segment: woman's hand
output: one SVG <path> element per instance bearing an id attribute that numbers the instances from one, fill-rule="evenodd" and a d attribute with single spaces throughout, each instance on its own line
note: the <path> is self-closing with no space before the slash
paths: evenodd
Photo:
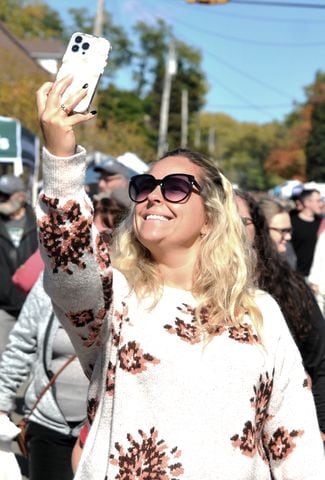
<path id="1" fill-rule="evenodd" d="M 42 85 L 37 92 L 37 101 L 38 115 L 44 138 L 44 145 L 52 155 L 66 157 L 74 154 L 76 149 L 76 141 L 73 127 L 78 124 L 83 123 L 94 117 L 94 113 L 76 114 L 72 114 L 74 107 L 87 95 L 87 90 L 85 87 L 79 92 L 68 99 L 63 106 L 62 99 L 62 95 L 65 91 L 72 81 L 72 76 L 68 76 L 57 82 L 53 83 L 48 82 Z"/>

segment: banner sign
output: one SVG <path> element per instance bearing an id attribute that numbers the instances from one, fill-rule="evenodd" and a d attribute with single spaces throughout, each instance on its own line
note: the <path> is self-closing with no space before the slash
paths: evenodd
<path id="1" fill-rule="evenodd" d="M 0 161 L 11 161 L 21 156 L 20 139 L 20 124 L 16 120 L 9 118 L 4 117 L 0 117 Z"/>
<path id="2" fill-rule="evenodd" d="M 0 163 L 14 163 L 14 174 L 18 176 L 22 174 L 23 170 L 23 164 L 28 165 L 34 172 L 39 154 L 38 150 L 39 148 L 39 143 L 38 138 L 28 130 L 22 126 L 18 120 L 12 118 L 0 116 Z"/>

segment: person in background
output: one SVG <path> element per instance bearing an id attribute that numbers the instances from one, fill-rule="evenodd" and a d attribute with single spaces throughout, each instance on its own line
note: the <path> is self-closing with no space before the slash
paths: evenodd
<path id="1" fill-rule="evenodd" d="M 129 178 L 136 173 L 116 160 L 110 158 L 94 167 L 94 172 L 98 172 L 100 175 L 98 181 L 98 193 L 103 194 L 109 197 L 114 195 L 114 200 L 126 208 L 130 208 L 130 200 L 128 194 L 128 188 Z"/>
<path id="2" fill-rule="evenodd" d="M 15 272 L 36 250 L 38 245 L 36 225 L 36 221 L 32 207 L 27 202 L 27 197 L 23 180 L 12 175 L 4 175 L 0 177 L 0 277 L 1 281 L 0 296 L 0 356 L 6 345 L 9 333 L 23 305 L 26 295 L 13 283 L 12 278 Z"/>
<path id="3" fill-rule="evenodd" d="M 9 341 L 3 353 L 0 365 L 0 415 L 8 415 L 15 410 L 15 401 L 19 387 L 25 382 L 27 383 L 24 400 L 26 414 L 30 411 L 50 379 L 74 353 L 73 346 L 54 313 L 50 297 L 45 292 L 43 286 L 43 275 L 42 273 L 29 294 L 9 336 Z M 44 395 L 30 416 L 27 432 L 29 480 L 72 480 L 71 453 L 85 419 L 88 382 L 76 357 L 60 374 L 53 385 Z"/>
<path id="4" fill-rule="evenodd" d="M 292 243 L 297 259 L 297 270 L 306 278 L 308 277 L 313 259 L 314 252 L 316 244 L 318 231 L 321 222 L 322 202 L 321 196 L 319 191 L 315 189 L 304 189 L 299 196 L 299 200 L 301 207 L 299 211 L 291 215 L 292 229 Z"/>
<path id="5" fill-rule="evenodd" d="M 325 441 L 325 322 L 311 290 L 301 275 L 293 270 L 278 250 L 278 242 L 273 240 L 267 219 L 264 215 L 260 205 L 248 192 L 236 191 L 236 198 L 239 211 L 247 230 L 246 231 L 257 257 L 256 277 L 258 286 L 275 298 L 279 305 L 292 335 L 301 354 L 305 368 L 311 379 L 313 393 L 317 411 L 319 426 L 323 440 Z"/>
<path id="6" fill-rule="evenodd" d="M 288 212 L 288 209 L 277 200 L 270 197 L 262 197 L 258 202 L 266 219 L 271 238 L 274 243 L 279 254 L 285 257 L 292 268 L 295 269 L 297 261 L 295 253 L 293 249 L 291 241 L 292 229 L 290 216 Z"/>
<path id="7" fill-rule="evenodd" d="M 324 316 L 325 314 L 325 231 L 322 231 L 319 235 L 316 244 L 313 260 L 310 272 L 308 279 L 310 286 L 315 294 L 318 304 Z"/>
<path id="8" fill-rule="evenodd" d="M 44 188 L 37 207 L 41 251 L 45 265 L 45 287 L 51 297 L 57 313 L 72 339 L 85 371 L 91 379 L 88 402 L 88 420 L 90 429 L 75 479 L 151 478 L 216 480 L 279 479 L 322 479 L 325 470 L 324 455 L 312 394 L 304 385 L 306 377 L 299 354 L 277 304 L 268 294 L 255 290 L 252 275 L 255 271 L 253 254 L 237 209 L 231 184 L 221 173 L 213 162 L 199 153 L 183 149 L 167 152 L 144 174 L 133 176 L 129 184 L 129 194 L 133 204 L 127 217 L 117 229 L 110 262 L 109 252 L 93 227 L 93 207 L 84 189 L 85 150 L 76 144 L 73 127 L 94 118 L 92 114 L 72 114 L 74 107 L 86 93 L 81 91 L 65 103 L 65 112 L 61 107 L 61 96 L 71 81 L 67 78 L 54 84 L 46 83 L 39 90 L 37 96 L 38 110 L 44 137 Z M 63 182 L 63 178 L 74 178 L 73 185 Z"/>

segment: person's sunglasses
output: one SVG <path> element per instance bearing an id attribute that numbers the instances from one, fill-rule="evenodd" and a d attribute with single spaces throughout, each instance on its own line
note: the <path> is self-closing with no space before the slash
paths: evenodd
<path id="1" fill-rule="evenodd" d="M 166 175 L 163 179 L 157 179 L 153 176 L 149 174 L 136 175 L 131 177 L 129 185 L 129 196 L 132 201 L 138 203 L 146 201 L 150 193 L 158 186 L 160 186 L 163 198 L 169 202 L 176 203 L 184 201 L 193 192 L 200 194 L 201 188 L 200 186 L 192 175 L 179 173 L 175 174 Z"/>

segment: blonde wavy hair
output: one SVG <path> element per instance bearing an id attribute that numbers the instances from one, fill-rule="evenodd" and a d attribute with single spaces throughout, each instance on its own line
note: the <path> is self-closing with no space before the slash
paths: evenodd
<path id="1" fill-rule="evenodd" d="M 199 182 L 202 188 L 201 194 L 204 204 L 208 226 L 208 233 L 201 238 L 201 246 L 193 273 L 192 292 L 198 302 L 196 309 L 196 319 L 208 334 L 213 334 L 221 325 L 241 326 L 244 321 L 244 314 L 249 315 L 257 331 L 261 330 L 262 318 L 254 300 L 254 282 L 255 260 L 254 253 L 248 242 L 244 228 L 236 206 L 232 185 L 221 173 L 213 162 L 199 153 L 184 149 L 178 149 L 166 153 L 156 163 L 167 157 L 174 156 L 184 157 L 201 168 L 201 172 Z M 132 222 L 134 206 L 116 231 L 112 258 L 114 266 L 125 275 L 131 288 L 140 298 L 151 297 L 154 305 L 161 297 L 163 285 L 158 269 L 148 249 L 139 242 L 135 235 Z"/>

